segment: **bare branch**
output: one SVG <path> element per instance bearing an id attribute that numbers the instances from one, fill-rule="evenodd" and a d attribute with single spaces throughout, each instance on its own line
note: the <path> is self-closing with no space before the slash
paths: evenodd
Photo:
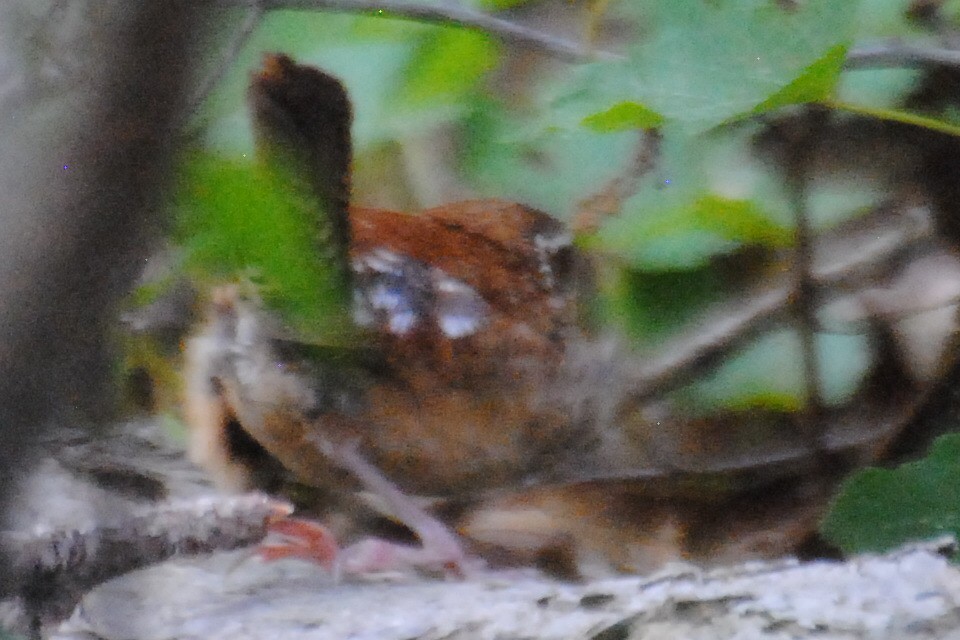
<path id="1" fill-rule="evenodd" d="M 268 521 L 289 514 L 291 510 L 288 504 L 257 494 L 236 497 L 217 497 L 189 500 L 155 507 L 111 525 L 100 526 L 88 531 L 61 530 L 24 539 L 10 534 L 2 541 L 13 561 L 14 593 L 19 595 L 21 614 L 20 626 L 36 627 L 38 621 L 46 624 L 65 618 L 85 593 L 106 580 L 167 559 L 175 555 L 189 555 L 238 548 L 259 542 L 266 535 Z"/>
<path id="2" fill-rule="evenodd" d="M 871 45 L 863 45 L 851 49 L 847 56 L 844 67 L 850 69 L 889 68 L 919 66 L 939 66 L 960 67 L 960 51 L 956 50 L 937 47 L 912 45 L 892 40 L 887 42 Z"/>
<path id="3" fill-rule="evenodd" d="M 781 318 L 788 308 L 792 287 L 789 278 L 780 278 L 743 299 L 721 307 L 698 324 L 657 349 L 657 353 L 645 355 L 633 379 L 635 398 L 647 398 L 685 383 L 730 351 L 743 344 Z M 933 229 L 920 206 L 896 213 L 887 212 L 862 221 L 859 229 L 843 229 L 818 240 L 814 250 L 816 257 L 812 275 L 818 287 L 854 280 L 873 266 L 884 264 L 902 252 L 932 238 Z M 838 238 L 844 233 L 855 235 L 847 237 L 860 248 L 852 251 L 849 246 L 837 251 Z"/>
<path id="4" fill-rule="evenodd" d="M 527 48 L 537 50 L 561 60 L 573 63 L 596 61 L 624 61 L 625 55 L 600 49 L 596 49 L 497 17 L 457 6 L 430 5 L 402 0 L 215 0 L 215 6 L 235 8 L 246 7 L 253 12 L 279 9 L 296 10 L 324 10 L 338 12 L 368 14 L 422 22 L 456 26 L 483 31 L 504 41 Z M 914 45 L 891 40 L 883 42 L 853 47 L 848 52 L 844 65 L 846 69 L 891 68 L 922 66 L 937 66 L 960 67 L 960 51 L 946 48 Z"/>
<path id="5" fill-rule="evenodd" d="M 91 83 L 60 107 L 56 117 L 35 118 L 36 103 L 4 102 L 3 119 L 15 125 L 4 128 L 0 137 L 0 190 L 5 201 L 0 216 L 0 284 L 0 322 L 4 337 L 0 344 L 0 423 L 5 446 L 0 449 L 0 497 L 7 498 L 17 469 L 21 467 L 26 448 L 38 438 L 38 428 L 66 406 L 93 408 L 105 395 L 106 358 L 102 355 L 107 325 L 118 301 L 137 275 L 160 224 L 158 193 L 167 176 L 176 141 L 170 133 L 184 103 L 183 93 L 207 15 L 189 3 L 146 3 L 135 7 L 120 3 L 103 3 L 98 26 L 111 28 L 111 37 L 91 48 Z M 5 586 L 7 576 L 0 561 L 0 586 Z"/>
<path id="6" fill-rule="evenodd" d="M 826 115 L 819 110 L 812 113 L 813 123 L 795 145 L 786 169 L 786 178 L 791 197 L 795 223 L 791 309 L 801 344 L 801 353 L 806 402 L 801 416 L 808 441 L 815 448 L 819 448 L 824 403 L 821 385 L 821 370 L 817 349 L 817 324 L 818 291 L 813 277 L 814 235 L 809 215 L 806 193 L 810 164 L 815 156 Z"/>
<path id="7" fill-rule="evenodd" d="M 593 60 L 620 60 L 622 56 L 609 52 L 590 49 L 578 43 L 523 26 L 511 21 L 455 6 L 427 5 L 423 3 L 398 0 L 377 1 L 371 0 L 216 0 L 213 5 L 223 7 L 261 7 L 266 10 L 282 9 L 325 10 L 338 12 L 363 13 L 422 22 L 456 26 L 484 31 L 504 41 L 525 47 L 542 51 L 559 59 L 571 62 L 583 62 Z"/>
<path id="8" fill-rule="evenodd" d="M 570 225 L 573 230 L 579 233 L 591 233 L 597 230 L 605 219 L 620 213 L 623 203 L 636 192 L 641 179 L 654 170 L 660 155 L 660 144 L 662 136 L 658 130 L 636 132 L 638 136 L 632 157 L 626 167 L 598 190 L 578 202 Z"/>
<path id="9" fill-rule="evenodd" d="M 209 76 L 204 80 L 193 99 L 190 107 L 186 113 L 191 115 L 197 111 L 222 80 L 239 55 L 252 34 L 262 20 L 265 10 L 261 2 L 252 0 L 243 21 L 231 39 L 221 53 L 220 60 Z"/>
<path id="10" fill-rule="evenodd" d="M 215 5 L 223 7 L 243 7 L 265 10 L 283 9 L 318 10 L 371 14 L 421 22 L 451 25 L 480 30 L 516 45 L 538 50 L 567 62 L 585 62 L 593 60 L 615 61 L 627 59 L 622 54 L 596 49 L 500 18 L 457 6 L 430 5 L 401 0 L 216 0 Z M 889 68 L 932 65 L 960 67 L 960 51 L 938 47 L 911 45 L 893 40 L 877 44 L 856 46 L 848 52 L 845 64 L 846 69 Z"/>

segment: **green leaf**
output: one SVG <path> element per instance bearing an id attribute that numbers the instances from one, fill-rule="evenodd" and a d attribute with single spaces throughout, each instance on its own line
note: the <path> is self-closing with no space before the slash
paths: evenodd
<path id="1" fill-rule="evenodd" d="M 729 132 L 712 136 L 688 136 L 667 126 L 665 131 L 657 174 L 647 176 L 636 193 L 624 203 L 622 214 L 609 220 L 589 243 L 603 251 L 622 257 L 634 268 L 642 270 L 689 269 L 704 266 L 713 257 L 734 251 L 746 244 L 757 244 L 770 247 L 788 246 L 792 240 L 791 226 L 784 222 L 783 203 L 764 190 L 760 174 L 751 171 L 750 151 L 743 138 Z M 733 175 L 724 167 L 735 167 L 741 174 Z"/>
<path id="2" fill-rule="evenodd" d="M 322 215 L 317 200 L 297 183 L 273 168 L 198 154 L 185 160 L 175 201 L 177 238 L 185 250 L 185 270 L 204 285 L 247 278 L 256 285 L 261 296 L 305 340 L 316 344 L 343 346 L 352 344 L 356 336 L 349 314 L 350 292 L 344 281 L 344 265 L 329 264 L 322 257 L 331 254 L 317 219 Z"/>
<path id="3" fill-rule="evenodd" d="M 722 274 L 711 268 L 642 272 L 629 269 L 623 269 L 599 278 L 598 315 L 600 322 L 608 327 L 619 326 L 637 343 L 653 346 L 685 323 L 693 320 L 709 305 L 723 299 L 726 283 Z"/>
<path id="4" fill-rule="evenodd" d="M 477 0 L 476 4 L 483 9 L 497 11 L 517 7 L 530 2 L 532 0 Z"/>
<path id="5" fill-rule="evenodd" d="M 960 138 L 960 126 L 938 118 L 930 117 L 904 110 L 877 108 L 835 101 L 828 101 L 827 104 L 832 108 L 891 122 L 896 122 L 935 131 Z"/>
<path id="6" fill-rule="evenodd" d="M 754 109 L 754 113 L 764 113 L 787 105 L 818 101 L 826 99 L 830 94 L 841 72 L 847 52 L 847 47 L 844 43 L 832 48 L 822 57 L 810 65 L 803 73 L 777 92 L 765 100 Z"/>
<path id="7" fill-rule="evenodd" d="M 453 28 L 437 29 L 422 40 L 407 65 L 404 84 L 397 97 L 408 104 L 422 105 L 440 100 L 450 102 L 478 89 L 478 84 L 482 77 L 496 65 L 499 55 L 499 47 L 491 37 L 476 31 Z"/>
<path id="8" fill-rule="evenodd" d="M 713 232 L 688 228 L 686 211 L 678 210 L 661 217 L 662 222 L 677 226 L 677 232 L 653 237 L 647 236 L 646 229 L 638 226 L 606 225 L 599 238 L 605 251 L 624 258 L 635 268 L 647 271 L 665 271 L 694 269 L 707 266 L 711 258 L 732 253 L 741 247 L 740 243 L 721 237 Z"/>
<path id="9" fill-rule="evenodd" d="M 838 102 L 856 104 L 868 107 L 888 109 L 899 107 L 907 96 L 916 88 L 919 79 L 923 78 L 923 71 L 919 69 L 903 68 L 891 69 L 851 69 L 842 74 L 835 90 L 835 97 Z"/>
<path id="10" fill-rule="evenodd" d="M 481 196 L 511 199 L 542 209 L 559 218 L 566 218 L 575 210 L 579 200 L 594 193 L 598 187 L 621 173 L 630 160 L 636 140 L 635 132 L 627 131 L 599 135 L 581 127 L 558 129 L 543 126 L 543 122 L 504 107 L 501 103 L 485 100 L 476 103 L 473 111 L 463 126 L 464 155 L 461 167 L 470 180 L 472 188 Z"/>
<path id="11" fill-rule="evenodd" d="M 917 35 L 923 31 L 914 21 L 907 19 L 907 13 L 915 3 L 913 0 L 860 0 L 856 20 L 857 35 L 872 38 L 893 37 L 900 38 Z M 947 12 L 948 2 L 940 6 L 942 11 Z"/>
<path id="12" fill-rule="evenodd" d="M 823 98 L 829 94 L 839 74 L 844 52 L 852 37 L 857 3 L 840 3 L 833 0 L 806 0 L 793 9 L 765 0 L 677 0 L 673 2 L 648 3 L 642 22 L 646 36 L 630 50 L 628 60 L 593 63 L 569 78 L 569 92 L 559 101 L 566 111 L 575 104 L 582 117 L 606 111 L 616 104 L 632 101 L 696 133 L 761 109 Z"/>
<path id="13" fill-rule="evenodd" d="M 589 128 L 602 133 L 627 129 L 650 129 L 663 124 L 663 117 L 659 114 L 638 103 L 632 102 L 621 102 L 614 105 L 605 111 L 591 115 L 583 119 L 583 124 Z"/>
<path id="14" fill-rule="evenodd" d="M 697 199 L 691 208 L 690 215 L 694 225 L 705 230 L 713 231 L 724 238 L 744 243 L 760 244 L 771 247 L 785 247 L 792 243 L 793 231 L 774 222 L 769 214 L 765 213 L 762 207 L 749 200 L 735 200 L 715 195 L 706 195 Z"/>
<path id="15" fill-rule="evenodd" d="M 929 539 L 946 533 L 960 538 L 960 435 L 950 434 L 937 439 L 927 457 L 918 461 L 904 464 L 893 470 L 870 468 L 857 473 L 844 482 L 820 529 L 826 539 L 847 553 L 878 552 L 889 550 L 909 541 Z"/>

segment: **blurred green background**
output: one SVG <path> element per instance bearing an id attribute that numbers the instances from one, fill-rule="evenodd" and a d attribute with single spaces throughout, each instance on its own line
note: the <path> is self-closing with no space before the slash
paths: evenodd
<path id="1" fill-rule="evenodd" d="M 178 199 L 180 258 L 198 274 L 252 273 L 289 318 L 323 317 L 324 298 L 308 295 L 320 274 L 296 244 L 299 204 L 241 173 L 254 160 L 253 138 L 244 93 L 265 52 L 282 52 L 341 77 L 354 102 L 354 204 L 412 211 L 459 199 L 495 197 L 529 204 L 571 223 L 579 244 L 598 259 L 597 294 L 590 311 L 598 328 L 628 336 L 639 350 L 653 350 L 701 316 L 706 308 L 787 269 L 801 206 L 815 233 L 825 233 L 877 210 L 903 194 L 896 139 L 888 156 L 852 152 L 849 160 L 817 126 L 866 121 L 882 141 L 906 127 L 950 138 L 960 133 L 956 99 L 917 100 L 930 87 L 931 70 L 895 57 L 877 61 L 864 53 L 877 46 L 943 47 L 945 31 L 960 33 L 960 2 L 770 0 L 645 2 L 493 0 L 473 6 L 535 31 L 561 35 L 582 48 L 582 61 L 572 62 L 535 48 L 504 43 L 495 33 L 377 15 L 281 10 L 267 12 L 189 125 L 195 151 L 207 160 L 184 163 Z M 800 336 L 794 328 L 772 327 L 735 351 L 701 379 L 674 392 L 672 400 L 693 416 L 719 410 L 802 411 L 808 395 Z M 820 391 L 827 406 L 838 407 L 855 397 L 876 362 L 866 332 L 821 332 L 814 336 Z M 818 153 L 830 149 L 831 163 L 809 159 L 798 188 L 795 159 L 762 143 L 781 124 L 801 121 L 812 104 L 824 115 L 794 137 Z M 262 241 L 277 209 L 289 209 L 288 235 Z M 240 10 L 225 13 L 221 42 L 228 44 L 246 15 Z M 203 198 L 211 185 L 228 183 L 236 198 Z M 232 247 L 258 247 L 239 254 L 210 249 L 226 242 Z M 204 71 L 210 74 L 223 62 L 212 52 Z"/>

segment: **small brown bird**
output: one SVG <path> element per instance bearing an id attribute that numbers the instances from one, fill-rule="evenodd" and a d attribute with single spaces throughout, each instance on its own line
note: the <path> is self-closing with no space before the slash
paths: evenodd
<path id="1" fill-rule="evenodd" d="M 215 291 L 206 325 L 186 344 L 186 418 L 191 427 L 191 456 L 231 488 L 266 486 L 289 471 L 300 483 L 323 488 L 353 487 L 344 469 L 383 498 L 383 487 L 371 487 L 373 473 L 400 483 L 404 493 L 428 496 L 472 496 L 488 490 L 521 486 L 545 470 L 548 458 L 564 459 L 577 443 L 567 415 L 546 403 L 540 389 L 557 373 L 566 342 L 577 335 L 575 284 L 578 257 L 563 225 L 541 212 L 510 203 L 494 201 L 457 203 L 415 216 L 368 209 L 347 210 L 350 153 L 349 104 L 340 83 L 314 69 L 297 65 L 284 56 L 271 56 L 249 90 L 261 148 L 279 148 L 291 160 L 309 168 L 315 194 L 332 215 L 329 224 L 335 250 L 331 259 L 349 264 L 355 324 L 364 330 L 374 361 L 324 363 L 295 356 L 297 346 L 283 339 L 284 329 L 251 298 L 245 298 L 234 285 Z M 422 510 L 408 512 L 394 501 L 388 509 L 426 541 L 431 521 Z"/>
<path id="2" fill-rule="evenodd" d="M 185 346 L 185 416 L 191 429 L 190 455 L 229 489 L 277 488 L 285 477 L 321 490 L 328 499 L 401 522 L 420 540 L 421 548 L 358 545 L 342 562 L 349 571 L 377 565 L 376 554 L 393 548 L 390 559 L 443 566 L 465 566 L 464 546 L 492 561 L 535 563 L 572 576 L 597 566 L 629 571 L 649 570 L 670 559 L 718 560 L 784 553 L 811 534 L 837 475 L 814 472 L 818 457 L 783 416 L 767 416 L 782 444 L 762 451 L 766 466 L 732 462 L 731 450 L 751 439 L 753 424 L 739 419 L 707 426 L 678 422 L 665 426 L 631 401 L 632 360 L 616 342 L 589 335 L 580 325 L 581 301 L 589 294 L 590 266 L 562 224 L 540 211 L 497 200 L 461 202 L 411 214 L 349 207 L 350 104 L 340 83 L 323 73 L 276 54 L 268 57 L 249 90 L 260 146 L 283 148 L 301 167 L 331 219 L 318 220 L 351 287 L 353 320 L 367 343 L 358 357 L 339 359 L 307 357 L 302 344 L 241 285 L 226 285 L 212 293 L 206 320 Z M 300 536 L 301 543 L 272 554 L 309 552 L 329 560 L 334 553 L 327 536 L 289 522 L 277 528 Z M 717 463 L 682 464 L 703 458 Z"/>

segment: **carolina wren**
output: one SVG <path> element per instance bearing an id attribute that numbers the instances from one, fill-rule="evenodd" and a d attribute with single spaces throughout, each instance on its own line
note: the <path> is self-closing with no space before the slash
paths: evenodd
<path id="1" fill-rule="evenodd" d="M 472 547 L 491 557 L 555 563 L 572 571 L 593 558 L 627 571 L 650 568 L 669 558 L 716 555 L 720 544 L 709 536 L 721 525 L 745 530 L 725 550 L 767 555 L 785 550 L 814 525 L 822 485 L 782 481 L 775 506 L 751 492 L 752 482 L 729 478 L 703 489 L 649 477 L 648 468 L 657 427 L 634 416 L 625 418 L 617 404 L 628 378 L 601 352 L 609 346 L 585 334 L 578 324 L 579 293 L 590 267 L 561 223 L 529 207 L 495 200 L 461 202 L 428 210 L 418 215 L 349 207 L 349 102 L 337 80 L 279 55 L 268 57 L 249 90 L 260 147 L 277 148 L 303 167 L 313 190 L 330 215 L 318 223 L 318 237 L 333 238 L 325 257 L 341 267 L 353 293 L 353 319 L 369 341 L 360 357 L 336 361 L 305 357 L 294 337 L 241 286 L 227 285 L 212 293 L 207 319 L 185 346 L 185 416 L 191 429 L 190 455 L 228 488 L 273 487 L 283 475 L 340 496 L 364 489 L 377 495 L 379 509 L 409 526 L 424 542 L 441 548 L 439 562 L 458 562 L 459 542 L 437 519 L 456 529 Z M 599 363 L 591 382 L 613 410 L 579 409 L 577 359 L 585 354 Z M 796 529 L 771 533 L 764 523 L 789 512 Z M 414 497 L 432 498 L 437 516 L 428 514 Z M 749 516 L 732 525 L 729 515 L 738 504 Z"/>

